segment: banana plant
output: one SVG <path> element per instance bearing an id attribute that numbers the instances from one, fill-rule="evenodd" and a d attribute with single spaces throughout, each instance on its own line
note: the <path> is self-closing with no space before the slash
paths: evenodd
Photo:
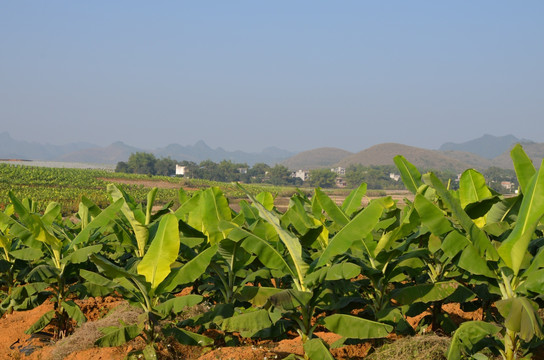
<path id="1" fill-rule="evenodd" d="M 223 322 L 223 329 L 234 331 L 247 325 L 250 319 L 257 319 L 261 325 L 267 322 L 269 326 L 275 325 L 281 318 L 289 320 L 299 334 L 303 342 L 307 357 L 311 353 L 322 358 L 332 358 L 327 347 L 319 338 L 315 338 L 313 332 L 318 324 L 322 324 L 330 330 L 345 337 L 362 339 L 384 337 L 392 330 L 392 326 L 354 316 L 338 313 L 323 318 L 313 325 L 312 320 L 315 315 L 328 309 L 337 311 L 342 309 L 342 303 L 338 301 L 346 293 L 351 279 L 359 275 L 361 270 L 359 266 L 344 259 L 343 254 L 369 234 L 378 222 L 384 210 L 383 202 L 375 201 L 344 224 L 330 239 L 310 252 L 304 247 L 296 234 L 282 226 L 280 217 L 268 209 L 254 197 L 245 191 L 261 218 L 249 228 L 235 227 L 228 235 L 241 243 L 241 247 L 254 254 L 270 270 L 283 272 L 290 280 L 291 285 L 288 289 L 262 287 L 258 288 L 246 287 L 241 297 L 259 309 L 239 316 L 230 318 Z M 344 211 L 336 207 L 337 214 L 347 217 Z M 303 206 L 299 211 L 305 211 Z M 343 289 L 341 295 L 338 289 Z M 324 197 L 320 194 L 323 202 Z"/>
<path id="2" fill-rule="evenodd" d="M 502 335 L 502 347 L 498 350 L 505 360 L 517 359 L 519 351 L 528 351 L 527 347 L 534 338 L 544 338 L 541 321 L 537 311 L 539 307 L 533 298 L 544 291 L 544 287 L 541 279 L 544 272 L 544 249 L 537 246 L 533 253 L 528 251 L 531 241 L 535 239 L 535 232 L 544 214 L 544 161 L 539 172 L 534 171 L 524 172 L 517 171 L 518 178 L 524 189 L 523 196 L 515 224 L 509 233 L 498 247 L 499 258 L 495 265 L 490 264 L 487 271 L 499 287 L 501 299 L 494 304 L 503 318 L 502 327 L 483 326 L 478 322 L 469 322 L 463 325 L 465 331 L 478 332 L 484 336 L 494 336 L 500 331 Z M 460 359 L 463 353 L 478 351 L 477 347 L 467 346 L 461 334 L 454 339 L 448 353 L 448 359 Z M 467 261 L 463 264 L 468 271 L 473 270 L 478 266 Z M 518 157 L 519 153 L 517 148 L 512 154 L 514 163 L 519 165 Z M 527 156 L 522 154 L 523 160 Z"/>
<path id="3" fill-rule="evenodd" d="M 31 234 L 27 231 L 18 223 L 14 217 L 13 205 L 9 204 L 6 208 L 4 212 L 0 212 L 0 284 L 6 288 L 2 289 L 4 295 L 0 302 L 0 315 L 5 312 L 11 313 L 15 310 L 23 310 L 36 305 L 36 295 L 45 288 L 25 284 L 25 278 L 31 268 L 32 262 L 44 256 L 40 249 L 29 247 L 24 244 L 23 240 L 28 240 Z"/>
<path id="4" fill-rule="evenodd" d="M 155 232 L 156 222 L 161 216 L 170 212 L 169 208 L 174 204 L 170 202 L 157 212 L 153 213 L 152 209 L 157 195 L 158 189 L 154 188 L 149 191 L 147 195 L 147 201 L 144 212 L 142 204 L 138 204 L 132 197 L 123 190 L 112 184 L 108 184 L 107 191 L 110 198 L 115 202 L 122 200 L 121 212 L 126 222 L 117 222 L 123 231 L 117 233 L 122 240 L 123 235 L 128 235 L 131 239 L 132 245 L 135 251 L 135 255 L 139 258 L 143 257 L 150 237 L 150 232 Z"/>
<path id="5" fill-rule="evenodd" d="M 155 343 L 167 336 L 173 336 L 181 343 L 189 345 L 208 345 L 213 344 L 213 340 L 204 336 L 188 331 L 170 324 L 161 327 L 158 321 L 179 313 L 186 307 L 196 305 L 204 299 L 201 295 L 190 295 L 175 297 L 174 290 L 182 285 L 188 285 L 197 279 L 205 272 L 217 250 L 217 246 L 209 247 L 184 264 L 177 262 L 181 241 L 178 221 L 175 215 L 168 214 L 161 217 L 154 237 L 134 271 L 126 269 L 113 263 L 100 255 L 96 254 L 91 255 L 90 259 L 98 268 L 100 273 L 93 272 L 86 270 L 81 270 L 81 276 L 88 281 L 95 284 L 120 293 L 133 305 L 144 309 L 143 317 L 139 323 L 104 329 L 105 335 L 97 340 L 96 344 L 100 346 L 118 346 L 138 336 L 142 336 L 147 343 L 144 354 L 155 354 Z"/>
<path id="6" fill-rule="evenodd" d="M 99 244 L 87 246 L 86 241 L 91 233 L 107 225 L 121 207 L 121 202 L 112 204 L 77 233 L 74 233 L 73 229 L 65 225 L 60 213 L 60 206 L 56 203 L 50 203 L 42 216 L 32 212 L 30 208 L 10 193 L 10 197 L 14 211 L 19 217 L 20 224 L 14 225 L 18 233 L 28 234 L 27 242 L 30 246 L 24 253 L 27 258 L 34 256 L 35 265 L 25 279 L 35 287 L 43 289 L 47 287 L 51 290 L 45 294 L 51 295 L 54 306 L 54 310 L 47 312 L 25 332 L 30 334 L 41 330 L 51 323 L 55 325 L 54 338 L 64 337 L 71 328 L 71 319 L 75 320 L 78 325 L 86 320 L 78 305 L 70 299 L 71 295 L 76 293 L 78 288 L 77 283 L 79 279 L 77 275 L 78 267 L 87 261 L 90 254 L 100 251 L 102 246 Z M 42 252 L 47 255 L 42 257 Z"/>
<path id="7" fill-rule="evenodd" d="M 474 284 L 488 284 L 490 291 L 496 291 L 500 298 L 495 304 L 503 319 L 503 327 L 499 328 L 502 335 L 502 348 L 497 349 L 505 360 L 515 360 L 519 351 L 533 339 L 543 337 L 541 321 L 537 313 L 538 305 L 533 299 L 536 294 L 540 294 L 544 289 L 538 279 L 542 275 L 544 254 L 537 244 L 533 253 L 528 252 L 531 241 L 537 238 L 537 228 L 544 213 L 544 170 L 536 171 L 519 145 L 511 153 L 523 194 L 516 221 L 511 229 L 507 229 L 501 236 L 490 236 L 498 230 L 487 214 L 500 200 L 497 196 L 488 190 L 475 171 L 466 171 L 463 183 L 473 188 L 462 190 L 458 193 L 448 190 L 433 173 L 423 175 L 421 185 L 416 179 L 411 182 L 416 193 L 423 194 L 426 185 L 431 189 L 436 198 L 441 205 L 435 209 L 430 207 L 424 196 L 416 196 L 422 221 L 434 235 L 441 239 L 440 246 L 445 256 L 450 258 L 461 271 L 461 279 Z M 499 332 L 496 327 L 482 325 L 482 322 L 466 322 L 455 337 L 448 354 L 449 359 L 460 359 L 462 352 L 472 352 L 478 349 L 474 344 L 463 342 L 467 333 L 472 332 L 485 335 L 478 338 L 483 339 L 487 336 L 493 336 Z"/>

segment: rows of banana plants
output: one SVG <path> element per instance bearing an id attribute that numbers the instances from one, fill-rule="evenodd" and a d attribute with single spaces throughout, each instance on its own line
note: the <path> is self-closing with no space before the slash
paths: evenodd
<path id="1" fill-rule="evenodd" d="M 53 199 L 61 205 L 62 215 L 67 216 L 78 211 L 79 203 L 83 195 L 101 207 L 107 206 L 108 202 L 106 187 L 110 182 L 115 182 L 133 197 L 141 202 L 145 201 L 147 193 L 155 182 L 163 185 L 157 193 L 156 198 L 157 203 L 164 204 L 177 197 L 177 191 L 176 186 L 194 189 L 216 186 L 221 188 L 224 193 L 231 198 L 245 197 L 245 193 L 232 184 L 204 180 L 162 176 L 152 176 L 137 174 L 114 173 L 106 170 L 88 169 L 54 168 L 5 164 L 0 163 L 0 208 L 11 201 L 8 195 L 10 190 L 20 198 L 29 198 L 33 200 L 35 208 L 41 212 L 45 211 L 49 202 Z M 294 188 L 283 187 L 261 184 L 255 185 L 248 185 L 250 191 L 255 194 L 265 189 L 268 191 L 286 196 L 290 196 L 295 190 Z"/>
<path id="2" fill-rule="evenodd" d="M 63 217 L 58 203 L 50 203 L 44 212 L 37 212 L 33 201 L 9 194 L 10 203 L 0 214 L 0 266 L 3 313 L 31 309 L 46 301 L 54 302 L 54 309 L 44 314 L 27 332 L 32 334 L 50 326 L 59 339 L 87 320 L 75 300 L 115 293 L 143 311 L 140 322 L 105 329 L 96 346 L 116 346 L 140 336 L 148 344 L 138 355 L 155 359 L 157 344 L 170 337 L 185 345 L 213 346 L 215 341 L 205 335 L 208 328 L 223 331 L 227 345 L 234 337 L 279 339 L 295 332 L 302 340 L 306 359 L 332 359 L 331 348 L 389 336 L 415 334 L 406 319 L 425 313 L 417 329 L 431 329 L 453 336 L 447 359 L 502 357 L 506 360 L 531 357 L 531 352 L 542 344 L 543 333 L 539 310 L 544 304 L 544 243 L 542 218 L 544 214 L 544 165 L 538 171 L 519 145 L 511 153 L 520 186 L 519 196 L 505 197 L 488 188 L 482 175 L 471 168 L 462 174 L 458 190 L 451 190 L 431 172 L 423 175 L 401 155 L 394 159 L 407 189 L 415 196 L 401 208 L 389 197 L 379 198 L 362 207 L 367 185 L 355 189 L 340 206 L 318 188 L 310 197 L 301 192 L 292 196 L 287 211 L 277 211 L 272 193 L 264 192 L 254 196 L 238 184 L 247 197 L 234 212 L 220 188 L 212 187 L 189 195 L 182 190 L 163 208 L 153 211 L 157 188 L 148 193 L 146 201 L 140 203 L 114 184 L 107 187 L 109 206 L 101 208 L 84 196 L 74 217 Z M 469 312 L 481 309 L 481 320 L 456 323 L 442 307 L 450 302 Z M 330 346 L 315 335 L 316 330 L 334 332 L 342 337 Z M 206 310 L 190 318 L 179 317 L 186 309 L 205 302 Z M 191 293 L 180 297 L 181 289 L 192 288 Z"/>

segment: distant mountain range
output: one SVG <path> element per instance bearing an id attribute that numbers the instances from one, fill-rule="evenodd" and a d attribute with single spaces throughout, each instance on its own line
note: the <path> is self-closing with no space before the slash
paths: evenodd
<path id="1" fill-rule="evenodd" d="M 521 143 L 528 155 L 538 168 L 544 155 L 544 143 L 538 143 L 527 140 L 518 139 L 512 135 L 498 137 L 490 135 L 485 135 L 480 138 L 457 144 L 447 143 L 441 146 L 439 150 L 431 150 L 394 143 L 383 143 L 371 147 L 354 154 L 349 154 L 335 162 L 340 149 L 322 148 L 308 151 L 296 155 L 282 163 L 291 169 L 310 169 L 320 167 L 345 167 L 358 164 L 366 166 L 377 165 L 394 165 L 393 158 L 400 153 L 421 170 L 448 170 L 458 172 L 471 168 L 482 170 L 494 166 L 509 169 L 514 169 L 509 153 L 514 144 Z M 321 162 L 320 166 L 316 166 L 318 160 L 331 159 L 327 163 Z M 301 158 L 305 160 L 294 162 L 293 159 L 300 160 Z"/>
<path id="2" fill-rule="evenodd" d="M 468 168 L 483 170 L 491 166 L 513 169 L 509 151 L 515 143 L 521 143 L 537 167 L 544 156 L 544 144 L 517 138 L 513 135 L 499 136 L 487 135 L 462 143 L 444 143 L 438 151 L 393 143 L 379 144 L 355 153 L 336 148 L 321 148 L 295 153 L 273 147 L 269 147 L 258 153 L 251 153 L 240 151 L 229 151 L 219 148 L 213 149 L 202 141 L 187 146 L 172 144 L 153 150 L 138 148 L 119 142 L 103 147 L 87 143 L 73 143 L 66 145 L 55 145 L 15 140 L 6 132 L 0 134 L 0 159 L 16 159 L 73 162 L 100 164 L 115 164 L 120 161 L 126 161 L 133 152 L 150 152 L 159 157 L 168 157 L 180 161 L 186 160 L 198 163 L 207 159 L 217 162 L 225 160 L 252 165 L 263 162 L 272 165 L 280 163 L 293 170 L 322 168 L 342 166 L 346 167 L 352 164 L 373 165 L 393 165 L 393 157 L 400 153 L 421 169 L 461 171 Z"/>
<path id="3" fill-rule="evenodd" d="M 438 149 L 442 151 L 461 151 L 473 153 L 488 159 L 493 159 L 507 151 L 516 143 L 533 143 L 529 140 L 519 139 L 512 135 L 507 135 L 498 137 L 487 134 L 480 137 L 480 138 L 461 143 L 446 142 Z"/>
<path id="4" fill-rule="evenodd" d="M 0 159 L 14 159 L 76 162 L 100 164 L 115 164 L 121 161 L 127 161 L 130 155 L 135 152 L 145 152 L 152 153 L 159 157 L 168 157 L 180 161 L 186 160 L 198 163 L 205 160 L 211 160 L 215 162 L 226 160 L 252 165 L 258 163 L 276 164 L 296 154 L 276 147 L 269 147 L 258 153 L 251 153 L 240 151 L 229 151 L 219 148 L 213 149 L 201 140 L 194 145 L 184 146 L 177 144 L 170 144 L 165 147 L 156 149 L 146 149 L 134 147 L 121 142 L 115 142 L 108 146 L 103 147 L 88 143 L 74 143 L 66 145 L 54 145 L 23 141 L 13 139 L 6 131 L 0 134 Z"/>
<path id="5" fill-rule="evenodd" d="M 353 154 L 353 153 L 337 148 L 324 147 L 301 152 L 293 156 L 282 162 L 282 164 L 292 170 L 301 169 L 308 169 L 327 168 L 337 163 Z"/>

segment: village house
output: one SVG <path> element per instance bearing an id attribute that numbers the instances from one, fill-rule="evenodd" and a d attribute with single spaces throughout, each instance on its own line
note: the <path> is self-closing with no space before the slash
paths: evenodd
<path id="1" fill-rule="evenodd" d="M 346 172 L 346 169 L 342 167 L 338 167 L 336 168 L 332 168 L 331 171 L 332 172 L 336 173 L 338 176 L 344 176 Z"/>
<path id="2" fill-rule="evenodd" d="M 389 176 L 389 177 L 395 181 L 397 181 L 397 183 L 400 179 L 401 178 L 399 174 L 390 173 Z"/>
<path id="3" fill-rule="evenodd" d="M 186 174 L 187 170 L 187 166 L 183 166 L 176 164 L 175 175 L 178 176 L 184 176 Z"/>
<path id="4" fill-rule="evenodd" d="M 501 181 L 501 186 L 507 190 L 511 191 L 515 186 L 515 183 L 514 183 L 510 181 Z"/>
<path id="5" fill-rule="evenodd" d="M 303 179 L 301 180 L 304 181 L 308 180 L 310 173 L 308 170 L 304 170 L 300 169 L 291 174 L 291 177 Z"/>

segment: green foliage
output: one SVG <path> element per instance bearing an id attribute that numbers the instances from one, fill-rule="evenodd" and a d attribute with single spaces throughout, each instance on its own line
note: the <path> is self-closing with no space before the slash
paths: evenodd
<path id="1" fill-rule="evenodd" d="M 215 341 L 201 334 L 208 329 L 221 329 L 228 337 L 231 332 L 254 338 L 279 338 L 294 330 L 300 335 L 307 358 L 332 359 L 328 346 L 313 334 L 321 326 L 343 337 L 334 346 L 395 334 L 411 334 L 427 327 L 453 335 L 447 355 L 449 359 L 482 358 L 482 348 L 508 360 L 527 355 L 544 337 L 540 315 L 544 286 L 544 223 L 544 165 L 537 172 L 519 146 L 511 152 L 522 193 L 510 198 L 495 192 L 482 174 L 470 168 L 461 175 L 457 190 L 444 183 L 444 178 L 432 173 L 422 174 L 401 156 L 395 158 L 401 177 L 415 198 L 401 207 L 390 197 L 377 198 L 362 206 L 367 184 L 352 191 L 340 207 L 319 187 L 310 197 L 299 191 L 292 195 L 286 212 L 277 211 L 274 192 L 261 187 L 195 182 L 207 188 L 189 192 L 175 189 L 167 200 L 161 190 L 108 185 L 104 203 L 95 203 L 90 196 L 81 197 L 75 212 L 64 218 L 61 206 L 54 201 L 40 208 L 39 202 L 21 198 L 9 190 L 0 217 L 0 253 L 1 311 L 27 310 L 49 299 L 55 308 L 41 317 L 27 332 L 37 332 L 54 323 L 57 337 L 71 331 L 70 325 L 86 321 L 76 299 L 114 293 L 144 311 L 139 321 L 105 328 L 97 345 L 115 346 L 141 335 L 148 344 L 140 355 L 155 356 L 156 343 L 170 337 L 183 344 L 211 346 Z M 481 309 L 482 320 L 455 324 L 443 306 L 450 302 L 464 309 Z M 254 174 L 287 179 L 286 168 L 259 166 Z M 208 162 L 201 169 L 231 173 L 238 164 Z M 95 173 L 93 178 L 78 178 L 82 186 L 86 179 L 106 193 L 106 185 L 95 178 L 113 174 Z M 229 194 L 248 196 L 234 209 L 229 202 Z M 203 310 L 180 319 L 178 315 L 197 304 Z M 32 173 L 51 175 L 36 169 L 27 171 L 31 185 L 39 181 Z M 167 183 L 188 185 L 187 179 L 159 178 Z M 421 318 L 415 330 L 406 322 L 406 316 Z M 3 173 L 23 173 L 20 168 L 0 167 Z M 181 296 L 177 293 L 188 286 L 192 294 Z"/>
<path id="2" fill-rule="evenodd" d="M 314 187 L 318 187 L 329 188 L 336 186 L 335 185 L 336 174 L 328 169 L 315 169 L 310 171 L 310 177 L 308 181 L 309 185 Z"/>

